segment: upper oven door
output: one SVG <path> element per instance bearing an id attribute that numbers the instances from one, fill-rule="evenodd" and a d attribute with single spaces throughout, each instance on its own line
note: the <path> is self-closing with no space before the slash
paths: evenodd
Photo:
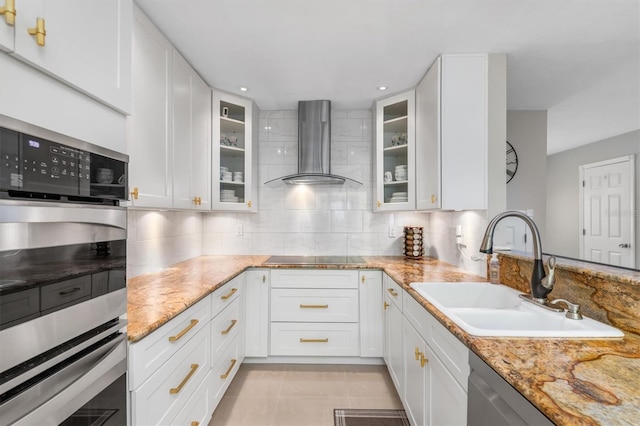
<path id="1" fill-rule="evenodd" d="M 0 342 L 6 350 L 0 360 L 0 372 L 77 336 L 87 330 L 126 314 L 126 248 L 127 218 L 125 208 L 0 200 Z M 38 335 L 37 339 L 24 339 L 25 335 Z M 65 317 L 63 312 L 68 312 L 76 317 Z M 6 346 L 7 341 L 21 343 Z"/>

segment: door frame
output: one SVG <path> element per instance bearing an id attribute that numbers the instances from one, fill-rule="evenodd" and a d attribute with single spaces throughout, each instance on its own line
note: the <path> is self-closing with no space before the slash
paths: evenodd
<path id="1" fill-rule="evenodd" d="M 624 156 L 618 157 L 606 160 L 579 165 L 579 178 L 578 182 L 579 190 L 579 247 L 580 259 L 584 259 L 584 236 L 582 230 L 585 229 L 584 225 L 584 192 L 585 188 L 582 184 L 584 178 L 585 170 L 591 168 L 599 167 L 622 162 L 628 162 L 630 167 L 629 180 L 629 198 L 630 202 L 629 206 L 630 226 L 630 235 L 631 253 L 632 265 L 627 267 L 636 268 L 635 225 L 635 198 L 635 154 L 631 154 Z"/>

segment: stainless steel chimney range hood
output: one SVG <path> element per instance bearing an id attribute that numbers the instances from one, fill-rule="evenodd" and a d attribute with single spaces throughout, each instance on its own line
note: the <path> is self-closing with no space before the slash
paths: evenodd
<path id="1" fill-rule="evenodd" d="M 347 177 L 331 174 L 330 166 L 331 154 L 331 102 L 327 100 L 315 100 L 311 101 L 299 101 L 298 106 L 298 173 L 282 177 L 265 182 L 267 187 L 278 187 L 284 184 L 293 185 L 345 185 L 352 188 L 360 187 L 362 183 Z"/>

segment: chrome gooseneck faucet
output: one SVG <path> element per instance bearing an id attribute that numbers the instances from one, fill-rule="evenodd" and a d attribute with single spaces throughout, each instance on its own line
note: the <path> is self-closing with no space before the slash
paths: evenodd
<path id="1" fill-rule="evenodd" d="M 546 278 L 542 257 L 541 239 L 537 227 L 531 218 L 525 214 L 519 211 L 505 211 L 495 216 L 488 225 L 481 243 L 480 252 L 488 254 L 493 254 L 493 238 L 495 229 L 498 223 L 503 219 L 507 217 L 517 217 L 523 220 L 530 228 L 533 236 L 533 242 L 534 261 L 532 274 L 530 284 L 532 299 L 540 304 L 546 304 L 546 297 L 551 291 L 554 284 L 553 279 L 552 266 L 550 263 L 550 277 Z"/>

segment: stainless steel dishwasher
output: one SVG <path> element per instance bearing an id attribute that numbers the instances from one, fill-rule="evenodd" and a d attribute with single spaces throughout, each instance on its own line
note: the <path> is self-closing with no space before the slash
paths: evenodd
<path id="1" fill-rule="evenodd" d="M 510 426 L 533 425 L 537 426 L 554 425 L 551 421 L 490 367 L 470 350 L 469 360 L 471 368 L 468 385 L 468 426 Z"/>

